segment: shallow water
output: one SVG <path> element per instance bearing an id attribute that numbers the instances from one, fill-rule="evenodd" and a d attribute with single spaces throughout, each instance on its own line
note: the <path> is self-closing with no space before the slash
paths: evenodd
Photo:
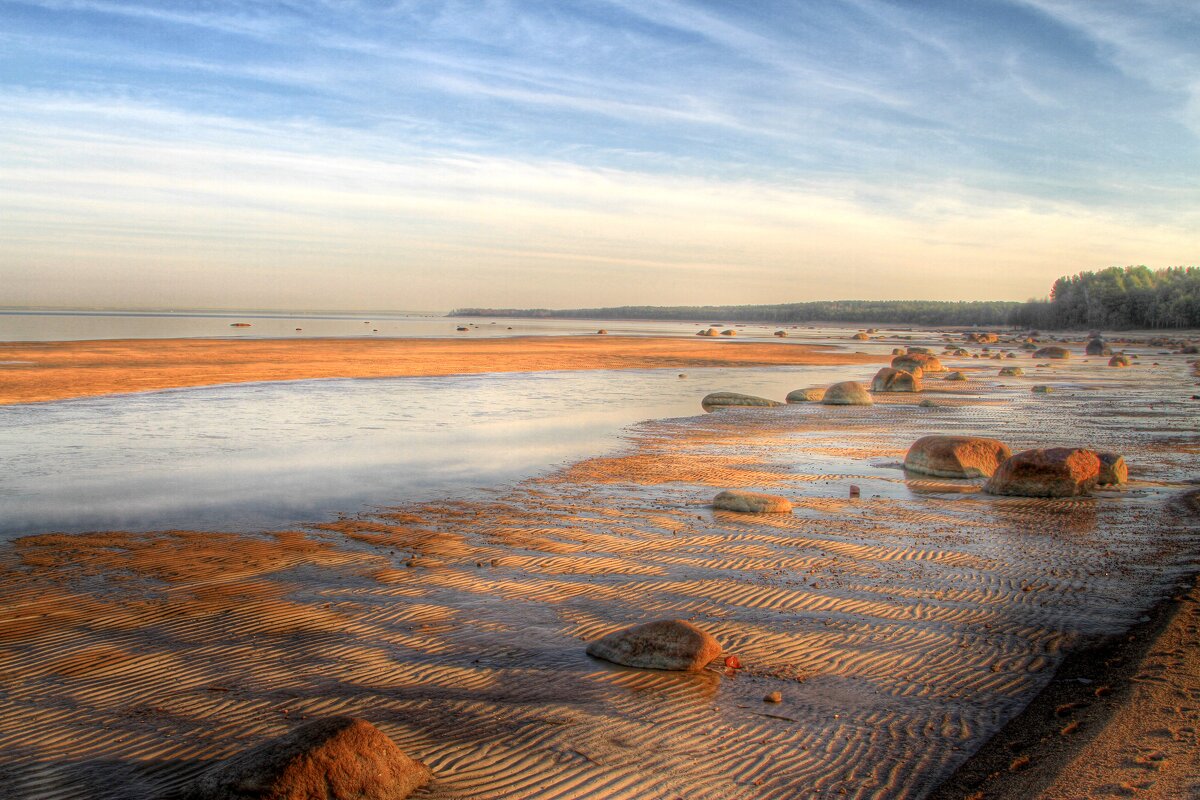
<path id="1" fill-rule="evenodd" d="M 336 314 L 305 314 L 206 312 L 33 312 L 0 310 L 0 341 L 51 341 L 141 338 L 312 338 L 316 337 L 465 338 L 516 336 L 594 334 L 602 328 L 614 335 L 674 336 L 694 334 L 703 324 L 694 322 L 485 318 L 458 318 L 427 314 L 369 312 Z M 849 341 L 853 328 L 755 324 L 733 326 L 741 338 L 775 340 L 774 331 L 786 327 L 790 338 L 830 337 L 867 351 L 877 344 Z M 249 323 L 251 327 L 232 327 L 234 323 Z"/>
<path id="2" fill-rule="evenodd" d="M 110 529 L 147 530 L 180 527 L 219 530 L 272 529 L 361 511 L 367 506 L 476 495 L 618 445 L 623 427 L 648 419 L 700 414 L 699 399 L 711 391 L 734 388 L 780 400 L 793 388 L 839 380 L 848 368 L 798 367 L 788 368 L 690 370 L 682 380 L 676 370 L 593 371 L 357 380 L 344 379 L 232 385 L 0 407 L 0 537 L 36 532 Z"/>

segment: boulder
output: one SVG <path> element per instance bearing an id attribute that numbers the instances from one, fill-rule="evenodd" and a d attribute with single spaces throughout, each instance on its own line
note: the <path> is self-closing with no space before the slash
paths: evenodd
<path id="1" fill-rule="evenodd" d="M 307 723 L 283 736 L 266 742 L 228 759 L 201 774 L 181 795 L 184 800 L 310 800 L 314 798 L 337 800 L 401 800 L 429 781 L 432 775 L 426 766 L 403 753 L 389 737 L 365 720 L 349 717 L 331 717 Z"/>
<path id="2" fill-rule="evenodd" d="M 945 376 L 944 380 L 951 381 L 967 381 L 967 376 L 960 371 L 954 371 Z"/>
<path id="3" fill-rule="evenodd" d="M 853 340 L 862 341 L 868 340 L 870 338 L 868 334 L 861 332 L 855 334 L 851 337 Z"/>
<path id="4" fill-rule="evenodd" d="M 1070 351 L 1063 347 L 1057 346 L 1049 346 L 1036 350 L 1033 354 L 1033 358 L 1068 359 L 1070 356 Z"/>
<path id="5" fill-rule="evenodd" d="M 1034 393 L 1043 393 L 1048 394 L 1053 392 L 1053 387 L 1046 385 L 1035 385 L 1030 389 Z"/>
<path id="6" fill-rule="evenodd" d="M 1085 353 L 1090 356 L 1111 355 L 1111 350 L 1101 337 L 1090 339 L 1085 346 Z"/>
<path id="7" fill-rule="evenodd" d="M 690 671 L 700 671 L 721 653 L 722 647 L 710 634 L 683 620 L 660 620 L 614 632 L 590 643 L 585 651 L 591 656 L 626 666 L 649 669 Z"/>
<path id="8" fill-rule="evenodd" d="M 907 349 L 906 354 L 910 354 L 933 355 L 933 352 L 929 348 L 917 346 L 909 346 Z"/>
<path id="9" fill-rule="evenodd" d="M 785 399 L 787 403 L 819 402 L 823 399 L 825 392 L 825 388 L 806 388 L 790 391 Z"/>
<path id="10" fill-rule="evenodd" d="M 918 405 L 921 407 L 928 408 L 940 407 L 938 403 L 931 399 L 927 398 L 921 401 Z"/>
<path id="11" fill-rule="evenodd" d="M 700 336 L 714 337 L 718 335 L 718 331 L 714 328 L 712 327 L 698 331 L 697 335 Z"/>
<path id="12" fill-rule="evenodd" d="M 774 407 L 783 405 L 782 403 L 764 398 L 733 392 L 716 392 L 705 396 L 700 402 L 705 410 L 726 407 Z"/>
<path id="13" fill-rule="evenodd" d="M 597 331 L 597 335 L 607 335 L 609 332 L 605 329 L 600 329 Z"/>
<path id="14" fill-rule="evenodd" d="M 900 355 L 905 355 L 905 350 L 901 348 L 893 348 L 892 353 L 893 356 Z"/>
<path id="15" fill-rule="evenodd" d="M 722 331 L 721 330 L 720 335 L 725 336 L 735 336 L 737 332 L 733 329 L 726 329 Z"/>
<path id="16" fill-rule="evenodd" d="M 1000 441 L 988 438 L 960 435 L 930 435 L 918 439 L 910 448 L 905 458 L 904 465 L 908 470 L 938 477 L 955 478 L 990 477 L 1001 463 L 1011 455 L 1010 449 Z"/>
<path id="17" fill-rule="evenodd" d="M 1128 356 L 1124 354 L 1118 354 L 1112 356 L 1108 362 L 1108 367 L 1128 367 L 1132 366 L 1132 362 Z"/>
<path id="18" fill-rule="evenodd" d="M 938 358 L 932 355 L 916 353 L 909 353 L 894 357 L 889 365 L 894 368 L 916 374 L 914 370 L 919 369 L 925 372 L 941 372 L 945 370 Z"/>
<path id="19" fill-rule="evenodd" d="M 1101 461 L 1095 452 L 1079 448 L 1048 448 L 1027 450 L 1016 454 L 1002 463 L 985 485 L 984 490 L 990 494 L 1035 497 L 1070 497 L 1088 494 L 1100 479 Z"/>
<path id="20" fill-rule="evenodd" d="M 786 513 L 792 511 L 792 503 L 785 498 L 766 494 L 739 490 L 727 490 L 719 493 L 713 500 L 713 506 L 718 509 L 744 513 Z"/>
<path id="21" fill-rule="evenodd" d="M 1012 366 L 1014 367 L 1004 367 L 1000 369 L 999 374 L 1001 376 L 1014 376 L 1012 377 L 1022 376 L 1025 374 L 1023 368 Z"/>
<path id="22" fill-rule="evenodd" d="M 784 330 L 778 330 L 774 332 L 774 336 L 782 338 L 786 338 L 789 334 Z"/>
<path id="23" fill-rule="evenodd" d="M 873 405 L 873 401 L 866 389 L 861 383 L 854 381 L 845 381 L 834 384 L 827 388 L 821 402 L 830 405 Z"/>
<path id="24" fill-rule="evenodd" d="M 1126 483 L 1128 479 L 1128 467 L 1122 456 L 1111 452 L 1104 452 L 1097 454 L 1101 465 L 1098 481 L 1098 485 L 1117 485 Z"/>
<path id="25" fill-rule="evenodd" d="M 881 368 L 872 379 L 871 392 L 918 392 L 922 391 L 921 379 L 913 374 L 908 372 L 891 368 Z"/>
<path id="26" fill-rule="evenodd" d="M 1021 349 L 1028 351 L 1036 351 L 1039 349 L 1035 343 L 1028 342 L 1021 345 Z"/>

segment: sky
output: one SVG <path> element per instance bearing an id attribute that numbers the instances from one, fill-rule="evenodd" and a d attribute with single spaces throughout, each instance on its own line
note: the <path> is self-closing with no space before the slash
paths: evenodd
<path id="1" fill-rule="evenodd" d="M 1057 276 L 1126 263 L 1161 267 L 1200 262 L 1200 3 L 1190 0 L 836 0 L 826 2 L 614 0 L 432 2 L 308 1 L 0 0 L 0 306 L 147 308 L 371 309 L 773 303 L 831 299 L 1023 299 L 1045 295 Z"/>

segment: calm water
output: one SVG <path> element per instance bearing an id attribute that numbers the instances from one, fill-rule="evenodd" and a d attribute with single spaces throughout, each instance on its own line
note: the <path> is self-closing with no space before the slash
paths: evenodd
<path id="1" fill-rule="evenodd" d="M 0 311 L 0 341 L 47 341 L 136 338 L 188 338 L 207 337 L 252 338 L 358 337 L 407 338 L 468 338 L 472 337 L 593 334 L 601 327 L 615 335 L 661 336 L 692 335 L 707 323 L 659 321 L 579 320 L 529 320 L 498 318 L 454 318 L 429 314 L 363 312 L 355 314 L 302 315 L 210 313 L 40 312 Z M 817 327 L 768 324 L 736 326 L 738 338 L 775 341 L 774 330 L 787 328 L 790 340 L 834 339 L 868 352 L 883 347 L 877 343 L 850 342 L 849 336 L 854 327 Z M 250 323 L 250 327 L 230 327 L 235 323 Z M 456 330 L 459 326 L 470 328 L 465 332 Z"/>
<path id="2" fill-rule="evenodd" d="M 684 380 L 676 370 L 538 373 L 368 380 L 322 380 L 234 385 L 0 407 L 0 508 L 0 534 L 7 536 L 51 530 L 198 528 L 239 529 L 279 527 L 358 511 L 373 505 L 462 496 L 502 485 L 617 446 L 624 427 L 642 420 L 700 414 L 699 399 L 712 390 L 735 389 L 781 399 L 791 389 L 841 379 L 848 372 L 871 374 L 871 367 L 692 370 Z"/>

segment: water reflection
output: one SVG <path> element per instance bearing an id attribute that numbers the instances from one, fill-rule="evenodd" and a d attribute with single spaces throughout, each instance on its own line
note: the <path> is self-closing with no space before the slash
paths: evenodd
<path id="1" fill-rule="evenodd" d="M 646 419 L 697 415 L 701 396 L 723 388 L 780 398 L 798 385 L 833 381 L 863 366 L 834 368 L 700 369 L 682 381 L 675 370 L 545 373 L 367 380 L 329 380 L 223 386 L 0 408 L 0 457 L 7 467 L 0 479 L 0 533 L 12 535 L 50 530 L 198 528 L 231 530 L 281 527 L 383 504 L 468 495 L 480 489 L 505 484 L 618 446 L 623 427 Z"/>

